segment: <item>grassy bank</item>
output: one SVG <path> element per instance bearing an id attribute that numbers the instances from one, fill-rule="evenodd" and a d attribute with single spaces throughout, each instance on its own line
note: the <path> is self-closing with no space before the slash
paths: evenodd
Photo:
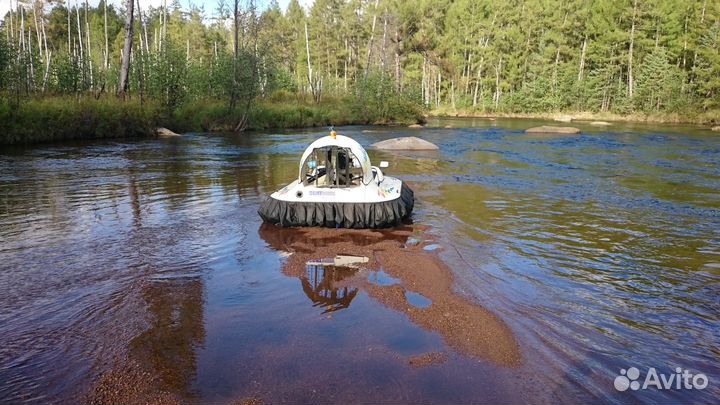
<path id="1" fill-rule="evenodd" d="M 399 102 L 385 108 L 369 108 L 352 97 L 340 98 L 327 97 L 318 104 L 292 94 L 283 92 L 266 99 L 262 99 L 253 104 L 248 113 L 248 130 L 255 130 L 289 128 L 299 128 L 334 125 L 373 124 L 385 125 L 392 124 L 409 125 L 423 120 L 423 112 L 420 107 L 411 103 Z M 232 131 L 243 116 L 243 109 L 239 108 L 232 112 L 228 111 L 228 104 L 225 100 L 197 99 L 186 103 L 175 111 L 167 122 L 171 129 L 182 132 L 197 131 Z"/>
<path id="2" fill-rule="evenodd" d="M 642 113 L 620 114 L 609 112 L 579 112 L 575 111 L 559 112 L 520 113 L 500 112 L 485 112 L 469 109 L 454 109 L 447 107 L 443 107 L 429 111 L 428 115 L 435 117 L 465 117 L 488 118 L 520 118 L 553 120 L 562 116 L 570 116 L 573 120 L 594 121 L 605 121 L 651 123 L 667 123 L 678 124 L 683 123 L 713 126 L 720 124 L 720 110 L 697 113 L 680 114 L 676 113 Z"/>
<path id="3" fill-rule="evenodd" d="M 170 113 L 158 103 L 146 100 L 141 104 L 138 98 L 122 101 L 114 97 L 104 97 L 97 100 L 93 97 L 48 96 L 26 100 L 16 105 L 6 99 L 0 99 L 0 144 L 13 144 L 76 139 L 117 138 L 153 136 L 155 127 L 164 126 L 176 132 L 205 131 L 233 131 L 243 115 L 242 107 L 230 112 L 227 100 L 201 99 L 187 101 Z M 420 108 L 410 103 L 396 103 L 382 110 L 369 109 L 352 98 L 327 98 L 320 103 L 308 101 L 291 94 L 278 94 L 271 98 L 259 100 L 253 104 L 248 113 L 248 130 L 312 127 L 317 126 L 359 124 L 410 124 L 423 120 Z"/>
<path id="4" fill-rule="evenodd" d="M 158 108 L 156 104 L 150 103 L 141 104 L 135 101 L 123 102 L 111 98 L 98 100 L 90 97 L 77 99 L 72 97 L 46 97 L 22 102 L 18 105 L 5 100 L 0 101 L 0 143 L 6 144 L 25 143 L 71 139 L 134 137 L 143 136 L 152 133 L 158 120 Z"/>

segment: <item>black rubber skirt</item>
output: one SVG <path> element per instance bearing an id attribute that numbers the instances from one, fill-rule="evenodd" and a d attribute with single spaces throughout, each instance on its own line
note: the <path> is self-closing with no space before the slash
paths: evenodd
<path id="1" fill-rule="evenodd" d="M 306 226 L 354 228 L 385 228 L 400 225 L 404 219 L 408 218 L 412 212 L 414 204 L 414 193 L 403 181 L 401 189 L 400 197 L 390 201 L 373 203 L 292 202 L 283 201 L 268 197 L 262 204 L 258 212 L 262 219 L 266 222 L 286 227 Z"/>

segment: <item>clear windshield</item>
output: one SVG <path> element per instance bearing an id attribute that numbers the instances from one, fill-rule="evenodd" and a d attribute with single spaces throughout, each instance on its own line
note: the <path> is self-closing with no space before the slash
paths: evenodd
<path id="1" fill-rule="evenodd" d="M 359 159 L 353 154 L 349 148 L 344 148 L 336 146 L 325 146 L 327 147 L 316 148 L 307 158 L 303 164 L 301 176 L 305 185 L 313 185 L 319 187 L 348 187 L 362 184 L 363 171 Z"/>

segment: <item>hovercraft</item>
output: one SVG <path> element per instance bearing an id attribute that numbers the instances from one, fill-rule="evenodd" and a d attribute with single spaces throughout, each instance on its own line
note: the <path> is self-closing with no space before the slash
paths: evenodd
<path id="1" fill-rule="evenodd" d="M 264 221 L 285 227 L 308 226 L 355 228 L 384 228 L 400 225 L 402 221 L 410 216 L 414 203 L 414 192 L 399 179 L 384 175 L 380 168 L 388 167 L 387 162 L 381 162 L 379 167 L 372 166 L 366 151 L 358 142 L 346 136 L 338 135 L 332 130 L 331 134 L 314 141 L 305 151 L 301 158 L 298 179 L 270 195 L 262 204 L 258 212 Z"/>

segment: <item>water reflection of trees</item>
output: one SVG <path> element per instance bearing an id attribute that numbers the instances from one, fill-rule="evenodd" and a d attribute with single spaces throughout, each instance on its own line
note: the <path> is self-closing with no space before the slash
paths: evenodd
<path id="1" fill-rule="evenodd" d="M 135 359 L 158 375 L 163 386 L 159 387 L 187 398 L 193 396 L 191 386 L 197 370 L 197 359 L 196 348 L 204 343 L 205 331 L 203 315 L 203 283 L 199 277 L 153 280 L 146 288 L 143 295 L 151 318 L 149 328 L 130 341 L 131 352 Z"/>
<path id="2" fill-rule="evenodd" d="M 194 269 L 186 269 L 177 273 L 169 274 L 162 261 L 157 263 L 158 268 L 144 273 L 149 276 L 143 289 L 143 297 L 149 325 L 144 331 L 132 339 L 129 345 L 131 356 L 149 371 L 160 386 L 154 388 L 174 393 L 185 398 L 193 397 L 192 384 L 197 371 L 197 349 L 205 340 L 203 281 Z M 174 212 L 176 221 L 165 221 L 166 225 L 177 226 L 172 238 L 160 238 L 157 243 L 173 243 L 192 236 L 183 234 L 187 230 L 181 224 L 196 212 L 188 204 L 194 195 L 204 193 L 213 174 L 203 170 L 203 163 L 190 158 L 189 146 L 172 143 L 160 149 L 139 149 L 124 155 L 128 161 L 128 194 L 136 231 L 131 234 L 129 242 L 141 248 L 150 240 L 155 240 L 152 219 L 146 225 L 141 214 L 153 205 L 153 195 L 162 194 L 162 208 Z M 152 246 L 149 253 L 156 254 Z"/>
<path id="3" fill-rule="evenodd" d="M 135 305 L 135 286 L 142 285 L 142 298 L 131 316 L 123 319 L 109 312 L 106 317 L 120 329 L 132 332 L 137 324 L 147 319 L 145 330 L 128 342 L 123 334 L 108 336 L 109 342 L 128 348 L 132 359 L 143 365 L 151 377 L 149 383 L 182 396 L 193 397 L 192 385 L 197 367 L 197 349 L 205 340 L 203 312 L 203 282 L 200 277 L 182 278 L 157 278 L 178 263 L 200 263 L 194 243 L 206 235 L 194 226 L 207 211 L 212 212 L 202 219 L 217 220 L 216 212 L 228 212 L 234 201 L 248 195 L 255 196 L 297 175 L 297 157 L 269 152 L 257 139 L 245 139 L 235 146 L 235 140 L 191 137 L 169 141 L 146 141 L 111 144 L 101 141 L 91 143 L 90 147 L 66 148 L 41 145 L 13 157 L 12 164 L 3 166 L 5 178 L 0 183 L 0 239 L 6 238 L 9 246 L 27 245 L 25 256 L 16 255 L 13 259 L 28 266 L 23 278 L 37 277 L 34 289 L 47 291 L 49 302 L 58 303 L 64 298 L 51 292 L 74 288 L 87 288 L 100 279 L 107 286 L 118 287 L 118 296 L 128 297 L 129 305 Z M 84 311 L 68 315 L 67 324 L 83 323 Z M 76 260 L 60 261 L 46 251 L 65 252 Z M 43 268 L 64 270 L 49 278 Z M 88 306 L 101 306 L 89 300 Z M 181 275 L 191 271 L 182 269 Z"/>
<path id="4" fill-rule="evenodd" d="M 92 148 L 75 148 L 61 151 L 55 146 L 35 147 L 24 154 L 13 156 L 13 166 L 5 166 L 9 180 L 0 184 L 0 213 L 4 228 L 24 226 L 13 219 L 29 215 L 37 216 L 54 223 L 78 223 L 79 217 L 109 205 L 120 210 L 130 199 L 130 208 L 136 221 L 140 214 L 138 207 L 141 202 L 160 203 L 169 211 L 178 212 L 186 209 L 188 197 L 207 198 L 209 188 L 222 190 L 223 195 L 254 196 L 274 190 L 291 181 L 297 174 L 298 155 L 273 153 L 273 144 L 264 137 L 214 137 L 209 136 L 153 143 L 148 142 L 119 144 L 116 149 L 105 149 L 99 157 L 94 157 Z"/>

